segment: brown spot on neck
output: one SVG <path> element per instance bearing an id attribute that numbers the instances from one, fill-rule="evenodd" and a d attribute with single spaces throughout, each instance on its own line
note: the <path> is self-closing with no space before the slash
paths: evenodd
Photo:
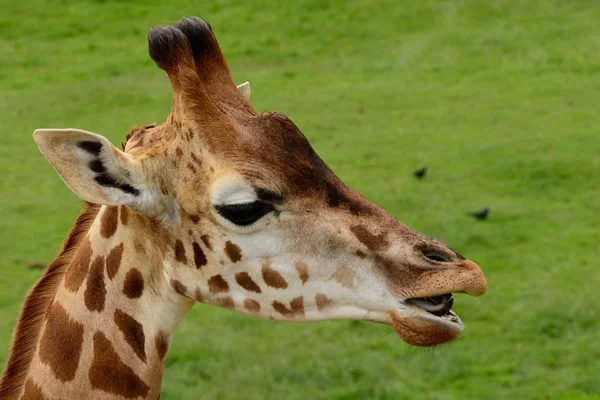
<path id="1" fill-rule="evenodd" d="M 84 328 L 82 324 L 75 321 L 70 318 L 66 310 L 56 301 L 49 310 L 47 314 L 45 329 L 40 342 L 39 351 L 39 357 L 41 362 L 49 366 L 56 378 L 63 382 L 70 381 L 74 379 L 78 366 L 82 348 Z"/>
<path id="2" fill-rule="evenodd" d="M 69 291 L 76 292 L 82 284 L 88 272 L 92 254 L 91 244 L 88 238 L 85 238 L 78 250 L 65 275 L 65 286 Z"/>
<path id="3" fill-rule="evenodd" d="M 86 288 L 84 294 L 84 301 L 87 308 L 91 311 L 95 311 L 100 312 L 104 309 L 107 291 L 105 286 L 104 277 L 104 266 L 105 262 L 104 257 L 98 256 L 91 265 L 86 282 Z"/>
<path id="4" fill-rule="evenodd" d="M 138 357 L 144 362 L 146 362 L 145 343 L 145 337 L 143 327 L 136 319 L 121 310 L 117 309 L 114 314 L 114 320 L 116 325 L 123 334 L 126 341 Z"/>
<path id="5" fill-rule="evenodd" d="M 200 216 L 196 215 L 190 215 L 190 218 L 194 224 L 198 224 L 199 220 L 200 220 Z"/>
<path id="6" fill-rule="evenodd" d="M 0 399 L 14 399 L 22 392 L 30 365 L 36 351 L 38 341 L 42 333 L 42 326 L 45 321 L 44 317 L 54 298 L 57 289 L 65 276 L 65 272 L 75 256 L 78 247 L 96 218 L 101 206 L 86 203 L 87 208 L 77 219 L 64 242 L 59 255 L 44 271 L 43 275 L 30 292 L 24 302 L 12 339 L 11 348 L 0 383 Z"/>
<path id="7" fill-rule="evenodd" d="M 132 268 L 126 275 L 124 284 L 123 288 L 123 292 L 128 298 L 132 299 L 141 297 L 144 289 L 144 280 L 142 275 L 140 271 L 136 268 Z"/>
<path id="8" fill-rule="evenodd" d="M 211 251 L 213 250 L 212 245 L 210 241 L 210 238 L 208 234 L 203 234 L 201 237 L 201 239 L 204 244 L 209 251 Z"/>
<path id="9" fill-rule="evenodd" d="M 187 264 L 187 259 L 186 255 L 185 248 L 181 240 L 177 239 L 175 243 L 175 254 L 176 260 L 180 262 L 180 263 Z"/>
<path id="10" fill-rule="evenodd" d="M 124 244 L 122 242 L 121 244 L 112 249 L 109 253 L 106 260 L 106 265 L 107 273 L 108 277 L 112 280 L 117 273 L 120 267 L 124 248 Z"/>
<path id="11" fill-rule="evenodd" d="M 19 399 L 24 400 L 48 400 L 44 396 L 42 391 L 40 387 L 30 378 L 26 382 L 22 397 Z"/>
<path id="12" fill-rule="evenodd" d="M 366 246 L 369 250 L 374 251 L 383 251 L 387 249 L 389 245 L 385 233 L 380 233 L 379 235 L 375 235 L 371 233 L 364 226 L 360 225 L 355 225 L 350 228 L 351 232 L 355 235 L 358 240 Z"/>
<path id="13" fill-rule="evenodd" d="M 171 287 L 179 294 L 185 296 L 186 296 L 187 291 L 187 287 L 182 283 L 179 281 L 175 279 L 171 279 L 170 282 Z"/>
<path id="14" fill-rule="evenodd" d="M 215 275 L 208 280 L 209 291 L 212 293 L 228 292 L 229 290 L 229 286 L 227 282 L 225 281 L 221 275 Z"/>
<path id="15" fill-rule="evenodd" d="M 262 267 L 262 275 L 264 280 L 266 284 L 274 288 L 281 289 L 285 289 L 288 287 L 288 283 L 285 280 L 280 273 L 270 267 L 269 263 L 265 263 Z"/>
<path id="16" fill-rule="evenodd" d="M 214 303 L 217 306 L 233 310 L 235 306 L 233 299 L 230 297 L 224 297 L 220 298 L 217 298 Z"/>
<path id="17" fill-rule="evenodd" d="M 120 219 L 122 225 L 127 225 L 129 220 L 129 214 L 128 207 L 124 205 L 123 205 L 119 207 L 119 211 Z"/>
<path id="18" fill-rule="evenodd" d="M 261 293 L 261 289 L 260 288 L 254 281 L 247 272 L 240 272 L 235 275 L 236 282 L 243 288 L 247 290 L 252 292 Z"/>
<path id="19" fill-rule="evenodd" d="M 164 332 L 163 331 L 159 331 L 155 338 L 155 345 L 158 356 L 161 361 L 164 359 L 168 351 L 169 343 L 169 339 L 168 335 Z"/>
<path id="20" fill-rule="evenodd" d="M 110 342 L 102 332 L 96 332 L 93 338 L 93 344 L 94 354 L 92 364 L 89 370 L 89 379 L 92 387 L 109 393 L 127 398 L 146 397 L 148 393 L 149 389 L 148 385 L 127 365 L 121 360 Z"/>
<path id="21" fill-rule="evenodd" d="M 287 317 L 300 317 L 304 316 L 304 306 L 303 297 L 301 296 L 293 299 L 290 303 L 290 308 L 288 308 L 282 303 L 278 301 L 273 301 L 272 305 L 274 309 L 284 316 Z"/>
<path id="22" fill-rule="evenodd" d="M 225 246 L 224 251 L 230 260 L 234 263 L 236 263 L 241 260 L 242 256 L 241 250 L 240 247 L 230 241 L 227 241 Z"/>
<path id="23" fill-rule="evenodd" d="M 303 284 L 305 284 L 307 281 L 309 277 L 307 264 L 301 261 L 298 261 L 294 263 L 295 267 Z"/>
<path id="24" fill-rule="evenodd" d="M 321 293 L 317 293 L 315 297 L 315 302 L 317 306 L 318 311 L 323 312 L 332 302 L 325 294 Z"/>
<path id="25" fill-rule="evenodd" d="M 243 303 L 245 308 L 250 312 L 255 313 L 259 312 L 261 308 L 259 303 L 256 301 L 252 299 L 248 298 L 246 298 Z"/>
<path id="26" fill-rule="evenodd" d="M 197 269 L 199 269 L 205 265 L 206 265 L 207 261 L 206 257 L 200 246 L 195 242 L 193 242 L 194 261 Z"/>
<path id="27" fill-rule="evenodd" d="M 108 206 L 104 211 L 101 217 L 101 222 L 100 231 L 101 235 L 105 238 L 109 238 L 113 236 L 117 230 L 118 224 L 118 207 L 114 206 Z"/>

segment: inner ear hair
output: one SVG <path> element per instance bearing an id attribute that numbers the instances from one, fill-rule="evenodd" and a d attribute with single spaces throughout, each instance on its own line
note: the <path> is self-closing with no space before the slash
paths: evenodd
<path id="1" fill-rule="evenodd" d="M 110 168 L 105 165 L 106 161 L 102 161 L 103 144 L 99 141 L 84 140 L 77 143 L 77 147 L 81 149 L 92 158 L 87 164 L 90 170 L 95 174 L 94 179 L 101 186 L 119 189 L 126 193 L 136 196 L 140 194 L 139 190 L 127 183 L 122 181 L 120 183 L 119 179 L 109 172 Z M 111 152 L 110 147 L 104 151 Z M 118 165 L 113 165 L 114 168 L 119 169 Z M 104 160 L 108 160 L 106 156 Z M 126 172 L 125 175 L 129 175 Z"/>

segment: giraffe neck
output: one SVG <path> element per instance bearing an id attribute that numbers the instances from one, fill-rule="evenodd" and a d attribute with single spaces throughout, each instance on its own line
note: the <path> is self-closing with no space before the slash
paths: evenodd
<path id="1" fill-rule="evenodd" d="M 124 207 L 102 207 L 90 230 L 80 244 L 47 311 L 35 354 L 24 387 L 24 394 L 40 392 L 47 398 L 76 398 L 91 394 L 96 398 L 109 398 L 117 396 L 128 398 L 157 398 L 160 390 L 166 355 L 174 329 L 193 303 L 173 290 L 163 272 L 162 264 L 167 246 L 161 243 L 161 226 L 135 214 Z"/>

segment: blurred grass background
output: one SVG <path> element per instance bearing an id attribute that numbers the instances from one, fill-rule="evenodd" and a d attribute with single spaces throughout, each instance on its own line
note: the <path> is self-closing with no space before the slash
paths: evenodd
<path id="1" fill-rule="evenodd" d="M 600 286 L 599 246 L 600 242 L 600 2 L 580 0 L 414 1 L 167 1 L 1 1 L 0 26 L 1 209 L 0 232 L 0 365 L 4 365 L 11 332 L 23 297 L 42 272 L 27 266 L 51 261 L 79 209 L 79 203 L 39 153 L 30 134 L 39 127 L 76 127 L 102 133 L 118 144 L 132 125 L 163 121 L 171 105 L 169 82 L 147 56 L 145 35 L 149 26 L 176 21 L 186 15 L 200 15 L 212 24 L 237 82 L 252 81 L 253 103 L 259 110 L 281 110 L 297 123 L 319 153 L 341 178 L 414 228 L 441 239 L 481 265 L 489 280 L 489 293 L 479 299 L 458 296 L 455 307 L 468 326 L 464 336 L 452 345 L 432 350 L 413 349 L 401 343 L 389 327 L 350 321 L 298 324 L 269 322 L 198 304 L 180 326 L 168 359 L 162 399 L 600 399 L 600 305 L 596 296 Z M 464 215 L 483 206 L 491 207 L 491 220 L 477 223 Z M 424 164 L 430 168 L 426 180 L 416 181 L 410 173 Z"/>

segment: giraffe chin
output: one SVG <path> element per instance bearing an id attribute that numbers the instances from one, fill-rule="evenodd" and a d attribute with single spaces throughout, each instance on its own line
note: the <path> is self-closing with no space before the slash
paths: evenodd
<path id="1" fill-rule="evenodd" d="M 401 313 L 392 311 L 389 315 L 395 330 L 402 340 L 411 345 L 427 347 L 434 346 L 456 339 L 464 331 L 464 326 L 458 316 L 454 313 L 450 311 L 447 315 L 441 316 L 436 316 L 418 308 L 413 306 L 409 306 Z"/>

